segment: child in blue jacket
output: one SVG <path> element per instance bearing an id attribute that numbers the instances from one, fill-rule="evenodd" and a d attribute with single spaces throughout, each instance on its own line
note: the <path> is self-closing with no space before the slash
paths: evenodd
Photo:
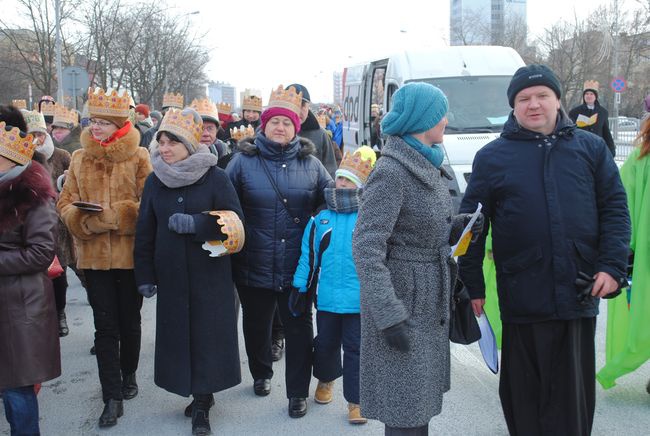
<path id="1" fill-rule="evenodd" d="M 348 421 L 353 424 L 363 424 L 368 421 L 361 414 L 359 403 L 360 314 L 360 287 L 352 255 L 352 237 L 356 221 L 361 189 L 367 180 L 376 160 L 375 152 L 369 147 L 363 145 L 352 155 L 346 154 L 335 174 L 336 187 L 325 189 L 327 208 L 311 219 L 304 231 L 301 256 L 293 280 L 294 294 L 304 302 L 316 288 L 317 300 L 317 335 L 314 341 L 314 354 L 313 373 L 319 380 L 314 400 L 322 405 L 332 401 L 332 389 L 334 380 L 342 375 L 344 396 L 348 403 Z M 341 365 L 341 345 L 343 349 L 343 365 Z M 292 312 L 301 311 L 294 306 Z"/>

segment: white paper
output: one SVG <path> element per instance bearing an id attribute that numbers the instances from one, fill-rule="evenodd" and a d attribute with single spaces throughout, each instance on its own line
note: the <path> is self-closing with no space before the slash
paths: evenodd
<path id="1" fill-rule="evenodd" d="M 451 247 L 450 252 L 450 257 L 454 257 L 454 254 L 460 242 L 467 233 L 470 232 L 472 227 L 476 221 L 482 209 L 482 205 L 479 201 L 476 211 L 472 215 L 470 220 L 464 229 L 461 235 L 456 243 Z"/>
<path id="2" fill-rule="evenodd" d="M 498 353 L 495 336 L 486 314 L 483 312 L 480 317 L 477 317 L 477 321 L 481 332 L 481 337 L 479 340 L 479 346 L 484 360 L 489 369 L 495 374 L 497 374 L 499 368 Z"/>

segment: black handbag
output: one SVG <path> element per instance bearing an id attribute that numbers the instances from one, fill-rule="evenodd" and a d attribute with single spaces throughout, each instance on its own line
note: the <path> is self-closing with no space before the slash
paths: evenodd
<path id="1" fill-rule="evenodd" d="M 451 342 L 464 345 L 467 345 L 477 341 L 481 338 L 481 333 L 475 316 L 472 309 L 471 301 L 468 290 L 460 280 L 457 280 L 451 296 L 451 304 L 450 323 L 449 338 Z"/>

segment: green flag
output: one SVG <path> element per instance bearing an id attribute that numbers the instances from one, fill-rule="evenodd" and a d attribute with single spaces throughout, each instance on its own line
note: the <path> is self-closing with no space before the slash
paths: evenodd
<path id="1" fill-rule="evenodd" d="M 484 306 L 484 310 L 487 315 L 496 338 L 497 347 L 501 350 L 502 325 L 500 316 L 499 301 L 497 291 L 496 272 L 492 249 L 491 230 L 486 239 L 485 255 L 483 265 L 483 271 L 485 286 L 486 301 Z"/>

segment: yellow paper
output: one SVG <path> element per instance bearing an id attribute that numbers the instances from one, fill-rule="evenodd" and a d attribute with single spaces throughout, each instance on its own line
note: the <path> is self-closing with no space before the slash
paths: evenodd
<path id="1" fill-rule="evenodd" d="M 581 114 L 577 116 L 576 125 L 581 128 L 589 126 L 596 124 L 598 118 L 598 114 L 597 113 L 589 117 Z"/>

